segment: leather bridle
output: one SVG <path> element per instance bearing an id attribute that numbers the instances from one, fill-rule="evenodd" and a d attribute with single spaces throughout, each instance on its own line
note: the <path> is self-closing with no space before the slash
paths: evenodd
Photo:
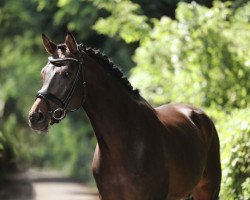
<path id="1" fill-rule="evenodd" d="M 67 91 L 64 99 L 63 100 L 59 98 L 47 91 L 38 91 L 36 98 L 40 98 L 44 100 L 47 105 L 48 111 L 49 112 L 51 116 L 51 120 L 50 124 L 52 125 L 52 124 L 60 122 L 61 120 L 65 118 L 66 114 L 66 109 L 68 113 L 69 112 L 72 112 L 77 110 L 82 107 L 84 100 L 84 94 L 81 101 L 81 105 L 77 108 L 72 110 L 67 110 L 67 108 L 73 96 L 83 71 L 83 56 L 79 50 L 78 49 L 79 55 L 79 59 L 71 58 L 58 58 L 48 57 L 49 62 L 57 67 L 61 67 L 60 63 L 67 61 L 73 62 L 77 62 L 78 64 L 78 69 L 73 84 Z M 50 104 L 51 101 L 59 107 L 53 110 Z M 86 84 L 83 80 L 83 87 Z"/>

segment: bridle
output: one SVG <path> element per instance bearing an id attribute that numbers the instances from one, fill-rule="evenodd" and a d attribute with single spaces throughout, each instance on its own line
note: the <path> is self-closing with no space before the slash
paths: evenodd
<path id="1" fill-rule="evenodd" d="M 65 98 L 63 100 L 59 98 L 47 91 L 40 91 L 36 94 L 36 98 L 40 98 L 44 100 L 46 104 L 48 109 L 48 113 L 52 114 L 51 115 L 51 120 L 50 124 L 52 125 L 52 124 L 60 122 L 61 120 L 65 118 L 66 114 L 66 110 L 69 112 L 73 112 L 77 110 L 82 107 L 85 97 L 84 98 L 85 93 L 85 91 L 81 101 L 81 105 L 77 108 L 72 110 L 67 110 L 67 108 L 74 93 L 77 85 L 81 77 L 83 70 L 83 57 L 82 53 L 78 50 L 79 59 L 71 58 L 58 58 L 48 57 L 49 62 L 57 67 L 60 67 L 60 63 L 67 61 L 73 62 L 77 62 L 78 63 L 78 67 L 75 79 L 74 80 L 73 85 L 67 90 Z M 53 110 L 52 109 L 50 103 L 50 101 L 57 105 L 59 107 Z M 84 89 L 86 84 L 83 80 L 83 83 Z"/>

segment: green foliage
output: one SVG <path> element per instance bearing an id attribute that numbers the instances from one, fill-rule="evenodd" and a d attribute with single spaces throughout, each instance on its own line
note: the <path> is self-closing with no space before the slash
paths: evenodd
<path id="1" fill-rule="evenodd" d="M 236 109 L 232 110 L 227 114 L 223 112 L 217 111 L 212 109 L 209 113 L 215 120 L 220 137 L 221 145 L 222 169 L 223 169 L 221 193 L 221 199 L 225 199 L 232 200 L 236 199 L 239 200 L 245 200 L 250 198 L 250 186 L 249 182 L 250 166 L 250 140 L 249 142 L 250 134 L 250 120 L 249 116 L 250 112 L 250 108 L 245 109 Z"/>
<path id="2" fill-rule="evenodd" d="M 0 151 L 0 165 L 1 173 L 3 173 L 7 171 L 18 170 L 23 170 L 28 168 L 26 167 L 30 164 L 31 160 L 30 149 L 31 142 L 30 137 L 27 137 L 27 133 L 25 129 L 18 122 L 18 118 L 14 115 L 11 114 L 8 118 L 4 123 L 1 128 L 0 142 L 1 146 Z"/>
<path id="3" fill-rule="evenodd" d="M 2 132 L 0 132 L 0 158 L 2 158 L 3 154 L 4 146 L 3 141 L 4 143 L 4 137 Z"/>
<path id="4" fill-rule="evenodd" d="M 128 43 L 133 42 L 140 40 L 143 36 L 148 34 L 149 29 L 149 25 L 146 21 L 147 17 L 143 15 L 139 15 L 140 11 L 140 6 L 131 2 L 128 0 L 112 0 L 105 2 L 96 0 L 93 1 L 98 8 L 104 8 L 111 13 L 110 17 L 103 19 L 99 19 L 93 27 L 94 29 L 99 31 L 100 33 L 108 35 L 112 37 L 117 34 Z"/>
<path id="5" fill-rule="evenodd" d="M 11 0 L 9 1 L 4 1 L 0 3 L 0 22 L 2 27 L 0 30 L 1 41 L 0 58 L 0 170 L 0 175 L 11 166 L 15 169 L 23 169 L 32 164 L 36 164 L 40 166 L 47 166 L 67 169 L 70 174 L 80 175 L 82 179 L 89 180 L 91 174 L 89 161 L 86 165 L 93 153 L 94 142 L 88 142 L 93 138 L 89 136 L 89 126 L 87 122 L 85 126 L 81 124 L 82 119 L 78 118 L 65 124 L 56 129 L 50 131 L 58 134 L 51 134 L 51 137 L 47 136 L 44 137 L 32 134 L 27 122 L 28 111 L 33 103 L 36 91 L 41 87 L 40 74 L 41 69 L 46 63 L 47 55 L 42 45 L 41 34 L 44 31 L 52 35 L 60 35 L 60 38 L 55 38 L 56 42 L 63 41 L 66 31 L 66 25 L 73 29 L 69 23 L 79 24 L 79 21 L 70 20 L 72 14 L 70 5 L 62 12 L 61 8 L 62 4 L 54 2 L 50 2 L 41 0 L 15 2 Z M 86 23 L 81 23 L 82 27 L 78 26 L 76 27 L 90 30 L 82 35 L 83 38 L 94 32 L 86 27 L 90 26 L 91 20 Z M 81 12 L 81 16 L 89 12 L 94 15 L 97 11 L 91 11 L 92 6 L 88 3 L 89 6 Z M 74 130 L 74 137 L 69 137 L 71 132 L 70 131 Z M 53 147 L 53 151 L 50 152 L 47 144 Z M 71 144 L 69 138 L 73 138 Z M 41 164 L 43 160 L 46 164 Z M 59 22 L 64 19 L 63 23 Z M 45 31 L 43 27 L 47 27 Z M 59 133 L 62 133 L 61 137 Z"/>
<path id="6" fill-rule="evenodd" d="M 188 98 L 188 102 L 198 105 L 210 106 L 214 104 L 222 106 L 231 106 L 236 107 L 247 106 L 250 101 L 249 96 L 247 93 L 250 89 L 248 78 L 250 74 L 249 57 L 249 43 L 250 35 L 249 33 L 250 27 L 245 21 L 246 16 L 239 18 L 237 14 L 227 20 L 230 10 L 223 4 L 218 3 L 211 10 L 196 4 L 186 4 L 182 3 L 178 5 L 177 14 L 177 22 L 164 17 L 159 20 L 155 20 L 155 25 L 149 36 L 147 41 L 143 42 L 136 52 L 134 59 L 137 65 L 132 74 L 131 80 L 137 85 L 146 75 L 148 81 L 141 87 L 142 93 L 150 97 L 157 105 L 167 101 L 174 101 L 185 102 Z M 141 71 L 149 74 L 140 74 Z M 165 98 L 162 94 L 166 94 Z"/>
<path id="7" fill-rule="evenodd" d="M 91 169 L 91 163 L 94 150 L 94 147 L 96 143 L 91 127 L 83 116 L 78 113 L 73 113 L 61 123 L 50 128 L 49 133 L 44 135 L 45 134 L 36 135 L 40 140 L 41 142 L 39 146 L 34 146 L 32 150 L 32 154 L 35 158 L 32 163 L 37 166 L 48 167 L 52 166 L 55 168 L 67 171 L 68 173 L 77 178 L 84 181 L 90 181 L 92 176 Z"/>

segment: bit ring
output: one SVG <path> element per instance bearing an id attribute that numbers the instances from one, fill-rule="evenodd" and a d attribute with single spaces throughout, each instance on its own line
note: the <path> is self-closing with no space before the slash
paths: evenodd
<path id="1" fill-rule="evenodd" d="M 62 108 L 58 108 L 55 110 L 54 111 L 52 115 L 53 118 L 57 120 L 63 120 L 61 119 L 65 118 L 66 114 L 66 111 Z M 58 116 L 60 117 L 57 117 Z"/>

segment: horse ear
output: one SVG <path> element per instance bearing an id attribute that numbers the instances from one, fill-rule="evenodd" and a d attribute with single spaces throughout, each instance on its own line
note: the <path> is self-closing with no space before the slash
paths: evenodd
<path id="1" fill-rule="evenodd" d="M 45 48 L 48 53 L 52 55 L 53 54 L 54 54 L 57 49 L 57 45 L 48 39 L 45 35 L 46 34 L 42 34 L 43 43 Z"/>
<path id="2" fill-rule="evenodd" d="M 68 31 L 65 39 L 65 42 L 69 50 L 72 54 L 76 54 L 78 52 L 77 43 L 73 35 L 69 32 Z"/>

